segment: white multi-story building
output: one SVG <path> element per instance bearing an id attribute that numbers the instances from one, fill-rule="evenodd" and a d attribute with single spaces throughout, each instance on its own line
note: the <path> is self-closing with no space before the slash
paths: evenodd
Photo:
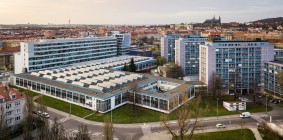
<path id="1" fill-rule="evenodd" d="M 187 37 L 183 38 L 181 38 L 175 41 L 175 63 L 181 67 L 185 76 L 188 76 L 192 78 L 190 79 L 197 79 L 198 81 L 199 71 L 199 46 L 204 44 L 207 39 L 207 37 L 202 37 L 198 35 L 188 35 Z"/>
<path id="2" fill-rule="evenodd" d="M 113 37 L 117 38 L 117 56 L 125 55 L 129 54 L 131 43 L 131 34 L 129 33 L 122 33 L 118 31 L 113 31 L 108 34 L 111 35 Z"/>
<path id="3" fill-rule="evenodd" d="M 113 57 L 117 55 L 117 38 L 113 37 L 92 37 L 88 38 L 66 39 L 43 40 L 36 42 L 25 42 L 21 43 L 21 52 L 15 55 L 15 73 L 17 74 L 25 72 L 37 71 L 39 70 L 57 68 L 70 65 L 76 63 L 84 62 L 101 59 Z"/>
<path id="4" fill-rule="evenodd" d="M 171 62 L 175 60 L 175 41 L 179 39 L 180 37 L 180 35 L 174 34 L 176 35 L 170 34 L 168 34 L 162 37 L 161 38 L 161 56 L 163 56 L 166 60 L 167 62 Z"/>
<path id="5" fill-rule="evenodd" d="M 199 80 L 210 86 L 210 79 L 214 73 L 220 76 L 226 89 L 227 89 L 227 93 L 243 93 L 241 94 L 249 93 L 255 89 L 259 89 L 259 87 L 263 88 L 264 76 L 263 74 L 264 70 L 264 63 L 269 61 L 273 61 L 274 57 L 274 47 L 266 41 L 221 41 L 216 40 L 205 42 L 205 45 L 200 45 L 200 62 L 199 70 L 200 68 L 199 76 Z M 236 92 L 235 90 L 236 85 Z"/>
<path id="6" fill-rule="evenodd" d="M 1 84 L 0 87 L 0 116 L 1 120 L 0 121 L 4 121 L 1 119 L 5 119 L 3 120 L 7 122 L 6 123 L 8 127 L 15 126 L 21 123 L 24 117 L 24 109 L 26 100 L 26 96 L 18 91 L 14 89 L 8 87 Z"/>

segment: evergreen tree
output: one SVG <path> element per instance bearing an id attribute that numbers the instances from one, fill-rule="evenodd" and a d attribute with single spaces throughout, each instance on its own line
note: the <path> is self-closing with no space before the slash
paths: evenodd
<path id="1" fill-rule="evenodd" d="M 128 67 L 126 63 L 125 62 L 123 69 L 121 70 L 126 71 L 128 70 Z"/>
<path id="2" fill-rule="evenodd" d="M 128 70 L 128 71 L 132 72 L 136 72 L 137 68 L 134 62 L 134 59 L 132 57 L 129 65 Z"/>

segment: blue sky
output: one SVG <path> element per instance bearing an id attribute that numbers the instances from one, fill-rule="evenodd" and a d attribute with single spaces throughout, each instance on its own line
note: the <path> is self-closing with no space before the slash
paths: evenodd
<path id="1" fill-rule="evenodd" d="M 186 22 L 186 23 L 195 22 L 202 22 L 207 18 L 212 18 L 214 14 L 216 17 L 221 16 L 223 22 L 229 22 L 233 21 L 240 22 L 246 22 L 264 18 L 283 16 L 283 0 L 0 0 L 0 24 L 16 24 L 25 23 L 48 24 L 46 23 L 63 24 L 67 23 L 70 18 L 72 23 L 77 24 L 166 24 Z"/>

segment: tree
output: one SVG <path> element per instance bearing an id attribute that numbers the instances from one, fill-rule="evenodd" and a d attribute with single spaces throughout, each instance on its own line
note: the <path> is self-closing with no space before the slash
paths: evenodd
<path id="1" fill-rule="evenodd" d="M 183 77 L 183 71 L 181 67 L 176 64 L 174 64 L 172 63 L 171 65 L 166 67 L 165 69 L 167 77 L 171 78 L 175 78 L 176 79 L 180 77 Z"/>
<path id="2" fill-rule="evenodd" d="M 157 59 L 157 65 L 160 66 L 161 66 L 166 63 L 166 61 L 165 57 L 161 56 L 158 56 Z"/>
<path id="3" fill-rule="evenodd" d="M 220 100 L 224 91 L 223 84 L 223 82 L 220 76 L 215 73 L 214 72 L 210 78 L 209 83 L 209 88 L 208 86 L 209 92 L 213 97 L 216 101 L 216 98 L 220 98 Z"/>
<path id="4" fill-rule="evenodd" d="M 66 140 L 69 138 L 66 135 L 65 129 L 64 129 L 63 125 L 59 123 L 57 118 L 55 117 L 53 121 L 53 123 L 49 131 L 48 136 L 48 140 L 50 139 L 51 140 Z"/>
<path id="5" fill-rule="evenodd" d="M 122 71 L 128 71 L 128 68 L 127 63 L 125 63 L 123 68 Z"/>
<path id="6" fill-rule="evenodd" d="M 32 135 L 32 131 L 34 126 L 34 118 L 32 112 L 32 111 L 34 107 L 33 101 L 32 97 L 28 96 L 27 95 L 26 102 L 24 109 L 23 128 L 23 136 L 25 140 L 31 140 L 33 139 Z"/>
<path id="7" fill-rule="evenodd" d="M 283 72 L 280 72 L 279 75 L 279 84 L 282 88 L 283 86 Z"/>
<path id="8" fill-rule="evenodd" d="M 108 115 L 104 118 L 104 140 L 113 140 L 113 136 L 114 132 L 113 129 L 113 125 L 111 121 L 110 123 L 110 119 Z"/>
<path id="9" fill-rule="evenodd" d="M 173 140 L 178 140 L 178 136 L 180 140 L 184 140 L 184 136 L 188 133 L 188 140 L 192 139 L 193 134 L 197 127 L 199 127 L 199 123 L 202 121 L 198 118 L 201 117 L 205 111 L 207 110 L 201 107 L 200 106 L 200 99 L 201 98 L 197 97 L 196 98 L 192 100 L 187 102 L 182 106 L 180 108 L 176 113 L 178 120 L 177 119 L 178 130 L 176 133 L 173 128 L 168 121 L 168 115 L 163 115 L 160 117 L 161 123 L 169 132 L 173 137 Z"/>
<path id="10" fill-rule="evenodd" d="M 136 104 L 138 101 L 137 97 L 136 99 L 137 94 L 136 94 L 138 91 L 138 83 L 135 81 L 134 81 L 129 85 L 130 87 L 128 93 L 126 93 L 126 97 L 127 101 L 131 102 L 132 104 L 132 113 L 135 114 L 137 110 L 136 105 Z"/>
<path id="11" fill-rule="evenodd" d="M 74 140 L 91 140 L 91 138 L 90 138 L 87 125 L 82 125 L 78 126 L 79 130 L 78 128 L 78 133 L 75 134 Z"/>
<path id="12" fill-rule="evenodd" d="M 0 132 L 1 136 L 0 134 L 0 139 L 6 140 L 7 138 L 7 140 L 10 139 L 10 129 L 7 124 L 6 119 L 6 115 L 4 106 L 0 106 Z"/>
<path id="13" fill-rule="evenodd" d="M 204 106 L 205 98 L 207 95 L 207 88 L 203 85 L 199 87 L 196 87 L 196 94 L 200 96 L 202 103 Z"/>
<path id="14" fill-rule="evenodd" d="M 128 68 L 128 70 L 131 72 L 136 72 L 137 68 L 134 62 L 134 59 L 132 57 L 129 65 Z"/>

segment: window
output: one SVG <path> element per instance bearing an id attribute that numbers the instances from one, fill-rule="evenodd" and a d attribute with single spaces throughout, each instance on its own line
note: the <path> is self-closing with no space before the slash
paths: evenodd
<path id="1" fill-rule="evenodd" d="M 15 102 L 15 106 L 19 106 L 20 105 L 20 101 L 16 101 L 18 102 Z"/>
<path id="2" fill-rule="evenodd" d="M 18 117 L 15 118 L 15 121 L 19 121 L 21 119 L 19 115 Z"/>
<path id="3" fill-rule="evenodd" d="M 12 119 L 8 119 L 7 122 L 7 124 L 11 124 L 12 123 Z"/>
<path id="4" fill-rule="evenodd" d="M 12 111 L 10 111 L 6 113 L 6 115 L 7 117 L 12 115 Z"/>
<path id="5" fill-rule="evenodd" d="M 9 109 L 13 106 L 11 104 L 7 104 L 6 107 L 6 109 Z"/>
<path id="6" fill-rule="evenodd" d="M 16 110 L 16 114 L 19 114 L 21 111 L 22 110 L 18 109 Z"/>

